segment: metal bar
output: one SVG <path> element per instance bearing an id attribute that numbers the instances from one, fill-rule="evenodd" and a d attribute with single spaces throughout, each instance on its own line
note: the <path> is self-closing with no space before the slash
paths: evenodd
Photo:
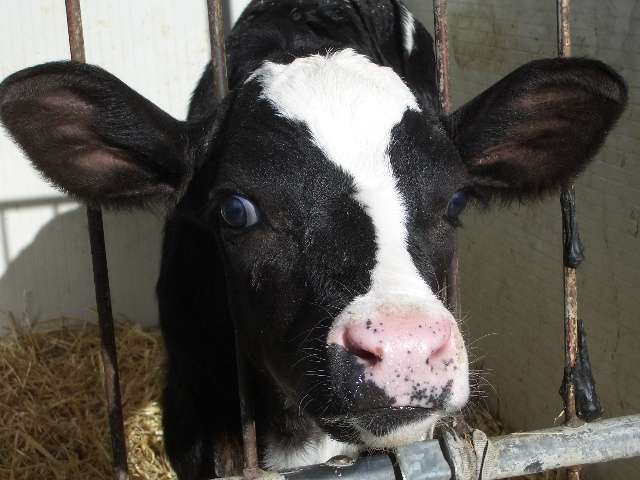
<path id="1" fill-rule="evenodd" d="M 402 475 L 402 480 L 450 480 L 452 476 L 452 470 L 447 460 L 443 454 L 441 446 L 438 441 L 423 442 L 415 443 L 397 448 L 395 454 L 397 463 Z"/>
<path id="2" fill-rule="evenodd" d="M 562 391 L 564 403 L 565 424 L 570 425 L 575 425 L 580 423 L 576 410 L 575 384 L 570 373 L 575 370 L 578 356 L 577 279 L 575 267 L 567 264 L 567 254 L 566 247 L 563 251 L 564 319 L 564 382 Z M 571 38 L 569 14 L 570 10 L 570 0 L 557 0 L 558 56 L 567 57 L 571 55 Z M 563 211 L 568 207 L 567 203 L 575 199 L 575 192 L 573 184 L 565 187 L 561 194 L 561 203 Z M 567 469 L 568 480 L 580 480 L 580 468 L 573 466 Z M 563 222 L 563 238 L 568 235 L 565 222 Z"/>
<path id="3" fill-rule="evenodd" d="M 129 478 L 128 472 L 127 455 L 121 398 L 114 329 L 107 264 L 102 215 L 101 208 L 89 205 L 87 209 L 87 214 L 95 289 L 101 344 L 101 354 L 104 370 L 104 382 L 111 437 L 114 478 L 118 480 L 125 480 Z M 85 62 L 85 55 L 80 4 L 80 0 L 65 0 L 70 51 L 72 61 Z"/>
<path id="4" fill-rule="evenodd" d="M 451 106 L 449 74 L 449 52 L 448 31 L 447 0 L 433 0 L 434 20 L 434 28 L 436 51 L 436 73 L 439 102 L 444 114 L 451 112 Z"/>
<path id="5" fill-rule="evenodd" d="M 366 456 L 343 465 L 335 461 L 285 472 L 266 472 L 252 480 L 296 480 L 301 479 L 324 480 L 347 479 L 371 480 L 396 479 L 399 473 L 406 479 L 439 479 L 467 480 L 471 478 L 481 478 L 485 480 L 493 480 L 533 474 L 577 464 L 592 464 L 640 456 L 640 414 L 584 424 L 579 427 L 564 426 L 491 438 L 484 449 L 479 449 L 465 439 L 449 439 L 444 442 L 445 454 L 439 442 L 434 440 L 416 443 L 397 451 L 396 456 L 408 455 L 396 466 L 389 455 Z M 472 465 L 473 471 L 455 468 L 462 461 Z M 222 480 L 241 480 L 245 477 L 228 477 Z M 401 472 L 395 470 L 399 465 Z"/>
<path id="6" fill-rule="evenodd" d="M 526 433 L 513 434 L 491 440 L 491 453 L 497 460 L 489 476 L 482 475 L 483 480 L 493 480 L 537 473 L 575 465 L 592 464 L 640 456 L 640 414 L 584 424 L 580 427 L 564 426 Z"/>
<path id="7" fill-rule="evenodd" d="M 451 112 L 451 105 L 449 73 L 449 51 L 447 5 L 447 0 L 433 0 L 434 22 L 434 30 L 436 53 L 436 75 L 438 90 L 438 97 L 441 110 L 445 115 Z M 449 307 L 456 315 L 459 315 L 461 310 L 460 299 L 459 276 L 459 258 L 456 244 L 454 242 L 453 252 L 450 264 L 447 271 L 446 288 L 446 296 Z"/>
<path id="8" fill-rule="evenodd" d="M 255 412 L 245 359 L 241 352 L 237 325 L 235 329 L 236 355 L 236 362 L 238 374 L 238 384 L 240 404 L 244 461 L 244 476 L 248 478 L 258 477 L 262 473 L 258 466 L 257 440 L 255 420 Z M 222 101 L 228 92 L 228 84 L 226 60 L 224 22 L 222 0 L 207 0 L 209 27 L 210 35 L 214 93 L 218 102 Z"/>
<path id="9" fill-rule="evenodd" d="M 222 0 L 207 0 L 211 53 L 214 89 L 216 98 L 220 101 L 228 94 L 228 88 L 225 41 L 224 22 Z"/>
<path id="10" fill-rule="evenodd" d="M 335 461 L 330 461 L 324 464 L 297 469 L 280 474 L 280 477 L 287 480 L 326 480 L 330 479 L 351 480 L 391 480 L 396 478 L 392 459 L 387 455 L 375 455 L 361 458 L 358 462 L 350 459 L 343 465 Z M 271 480 L 274 480 L 279 477 L 267 477 Z M 336 457 L 339 460 L 345 457 Z M 266 475 L 273 475 L 272 472 Z"/>
<path id="11" fill-rule="evenodd" d="M 118 480 L 128 480 L 127 451 L 124 426 L 114 328 L 111 304 L 103 226 L 102 213 L 99 207 L 87 206 L 87 212 L 97 307 L 98 313 L 101 342 L 101 353 L 104 370 L 104 385 L 106 396 L 111 437 L 113 461 L 114 478 Z"/>
<path id="12" fill-rule="evenodd" d="M 69 43 L 71 59 L 78 62 L 86 62 L 85 55 L 83 31 L 80 4 L 80 0 L 65 0 L 68 32 Z"/>

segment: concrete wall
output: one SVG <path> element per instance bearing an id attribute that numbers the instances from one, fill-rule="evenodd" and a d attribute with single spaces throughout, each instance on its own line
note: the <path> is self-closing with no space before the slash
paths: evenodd
<path id="1" fill-rule="evenodd" d="M 578 216 L 588 258 L 579 271 L 579 316 L 586 322 L 591 355 L 599 391 L 608 416 L 640 413 L 640 241 L 640 0 L 582 0 L 572 2 L 574 55 L 600 58 L 617 68 L 630 83 L 630 107 L 596 159 L 577 183 Z M 484 375 L 494 388 L 486 388 L 503 419 L 511 429 L 521 430 L 550 426 L 563 407 L 557 392 L 563 372 L 562 319 L 561 220 L 557 196 L 533 205 L 496 208 L 484 213 L 470 212 L 464 216 L 461 237 L 462 299 L 466 328 L 478 366 L 490 371 Z M 453 101 L 459 106 L 526 61 L 556 55 L 556 14 L 554 1 L 524 0 L 449 0 Z M 587 478 L 609 480 L 640 478 L 640 460 L 593 467 Z M 425 11 L 424 22 L 432 22 L 432 17 Z M 425 8 L 431 2 L 413 2 Z"/>

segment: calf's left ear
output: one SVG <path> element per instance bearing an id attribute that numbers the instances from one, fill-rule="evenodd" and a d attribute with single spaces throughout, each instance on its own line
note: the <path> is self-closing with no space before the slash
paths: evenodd
<path id="1" fill-rule="evenodd" d="M 496 195 L 506 198 L 519 198 L 537 195 L 566 183 L 582 170 L 604 142 L 605 137 L 623 111 L 627 101 L 627 88 L 623 79 L 611 68 L 599 61 L 579 58 L 558 58 L 535 61 L 520 67 L 451 115 L 449 119 L 450 134 L 470 174 L 474 188 L 489 196 Z"/>

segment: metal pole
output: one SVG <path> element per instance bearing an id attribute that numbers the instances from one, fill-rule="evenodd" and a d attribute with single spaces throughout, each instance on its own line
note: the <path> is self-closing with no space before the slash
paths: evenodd
<path id="1" fill-rule="evenodd" d="M 563 388 L 565 423 L 569 425 L 579 425 L 581 422 L 577 415 L 576 406 L 576 391 L 573 377 L 568 373 L 574 371 L 577 363 L 578 353 L 577 278 L 575 265 L 570 265 L 567 258 L 567 241 L 563 250 L 564 290 L 564 315 L 565 375 Z M 571 40 L 569 15 L 570 11 L 570 0 L 557 0 L 558 56 L 566 57 L 571 56 Z M 575 192 L 574 185 L 570 184 L 564 188 L 561 194 L 561 204 L 564 216 L 568 212 L 575 214 Z M 568 480 L 580 480 L 580 467 L 573 466 L 567 469 Z M 563 222 L 563 239 L 571 234 L 567 230 L 566 222 Z"/>
<path id="2" fill-rule="evenodd" d="M 439 102 L 444 114 L 451 112 L 451 101 L 449 89 L 450 85 L 449 78 L 449 54 L 448 31 L 447 0 L 433 0 L 434 20 L 434 28 L 436 51 L 436 71 Z"/>
<path id="3" fill-rule="evenodd" d="M 441 110 L 444 114 L 450 113 L 451 109 L 450 87 L 449 74 L 449 52 L 448 31 L 447 0 L 433 0 L 434 20 L 434 28 L 436 52 L 436 74 L 438 90 L 438 97 Z M 452 258 L 447 272 L 446 287 L 446 295 L 448 306 L 456 315 L 460 315 L 459 264 L 459 258 L 456 244 L 454 243 Z"/>
<path id="4" fill-rule="evenodd" d="M 110 292 L 102 216 L 101 208 L 89 205 L 87 209 L 87 213 L 96 299 L 101 343 L 101 354 L 104 370 L 104 382 L 111 437 L 114 478 L 118 480 L 125 480 L 129 478 L 128 472 L 126 444 L 120 390 L 116 348 Z M 80 0 L 65 0 L 70 51 L 72 60 L 85 63 L 85 55 L 80 4 Z"/>
<path id="5" fill-rule="evenodd" d="M 538 473 L 579 464 L 584 465 L 640 456 L 640 415 L 636 415 L 605 420 L 584 424 L 580 427 L 564 426 L 526 433 L 518 433 L 491 439 L 490 455 L 497 459 L 494 465 L 486 467 L 488 475 L 482 475 L 482 480 L 494 480 Z"/>
<path id="6" fill-rule="evenodd" d="M 228 94 L 228 88 L 224 24 L 223 8 L 221 0 L 207 0 L 211 53 L 213 76 L 213 83 L 215 96 L 219 102 Z"/>
<path id="7" fill-rule="evenodd" d="M 468 480 L 478 478 L 489 480 L 524 476 L 578 464 L 592 464 L 640 456 L 640 414 L 584 424 L 580 427 L 563 426 L 529 432 L 517 433 L 488 439 L 474 430 L 471 438 L 484 438 L 486 443 L 483 449 L 464 438 L 450 436 L 445 438 L 442 445 L 436 440 L 421 442 L 397 449 L 396 454 L 398 461 L 395 465 L 390 456 L 382 454 L 362 457 L 355 461 L 342 457 L 337 457 L 324 464 L 310 466 L 279 473 L 273 472 L 263 473 L 253 480 L 335 480 L 377 480 L 402 478 L 408 480 Z M 223 480 L 241 480 L 247 477 L 228 477 Z"/>
<path id="8" fill-rule="evenodd" d="M 258 464 L 257 442 L 254 405 L 249 383 L 245 359 L 241 352 L 239 338 L 239 330 L 235 326 L 236 358 L 242 430 L 242 434 L 244 461 L 244 477 L 249 478 L 258 477 L 261 473 Z M 226 59 L 223 9 L 221 0 L 207 0 L 209 27 L 210 35 L 214 93 L 218 102 L 222 101 L 228 92 L 228 85 Z"/>

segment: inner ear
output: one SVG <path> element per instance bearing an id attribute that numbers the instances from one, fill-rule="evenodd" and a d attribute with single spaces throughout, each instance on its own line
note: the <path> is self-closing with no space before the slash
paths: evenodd
<path id="1" fill-rule="evenodd" d="M 86 202 L 108 205 L 143 205 L 151 201 L 169 197 L 177 192 L 189 176 L 189 165 L 186 159 L 185 124 L 174 119 L 113 76 L 97 67 L 71 62 L 57 62 L 27 69 L 11 76 L 0 85 L 0 117 L 3 124 L 39 170 L 58 187 Z"/>
<path id="2" fill-rule="evenodd" d="M 454 113 L 449 120 L 452 137 L 478 189 L 490 194 L 497 194 L 507 197 L 519 197 L 535 195 L 551 190 L 569 181 L 584 168 L 602 144 L 607 134 L 623 111 L 627 100 L 627 88 L 621 77 L 609 67 L 598 61 L 583 59 L 551 59 L 532 62 L 516 70 Z"/>

